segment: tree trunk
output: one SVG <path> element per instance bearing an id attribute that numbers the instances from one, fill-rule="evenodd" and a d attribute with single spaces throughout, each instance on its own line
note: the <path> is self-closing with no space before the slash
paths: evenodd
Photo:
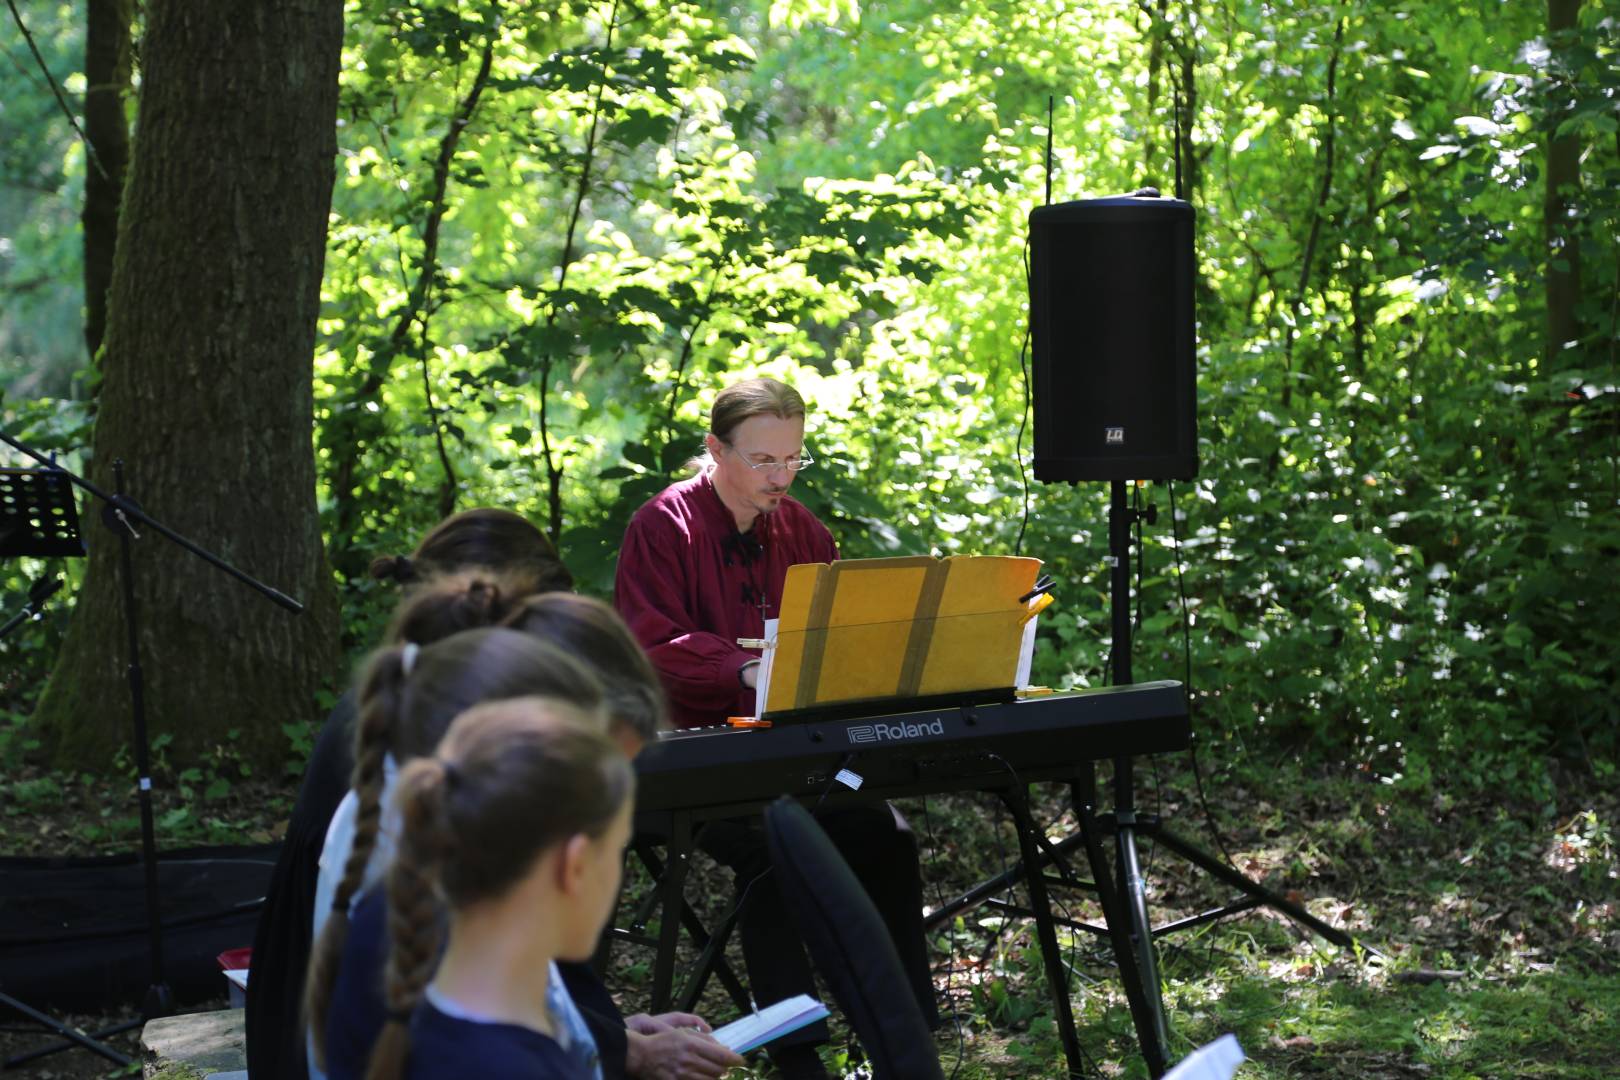
<path id="1" fill-rule="evenodd" d="M 314 493 L 312 362 L 336 146 L 335 122 L 342 26 L 342 0 L 260 0 L 226 5 L 150 0 L 146 10 L 138 120 L 112 280 L 91 475 L 108 487 L 115 458 L 127 462 L 129 493 L 156 519 L 309 606 L 297 617 L 145 530 L 134 555 L 148 718 L 152 734 L 173 733 L 170 757 L 182 759 L 238 730 L 235 745 L 250 762 L 274 763 L 286 750 L 280 724 L 313 715 L 315 690 L 333 673 L 338 628 L 335 594 L 322 549 Z M 117 545 L 93 506 L 84 506 L 91 558 L 69 631 L 38 710 L 59 764 L 106 768 L 131 735 Z"/>
<path id="2" fill-rule="evenodd" d="M 1558 358 L 1566 346 L 1580 337 L 1577 310 L 1581 295 L 1581 254 L 1578 222 L 1572 216 L 1580 197 L 1580 143 L 1576 135 L 1556 136 L 1557 127 L 1570 114 L 1568 107 L 1549 109 L 1543 213 L 1545 252 L 1548 259 L 1546 274 L 1546 323 L 1545 370 L 1554 371 L 1563 366 Z M 1568 78 L 1559 54 L 1568 48 L 1576 31 L 1581 0 L 1547 0 L 1547 23 L 1553 56 L 1550 65 L 1552 79 L 1567 84 Z"/>
<path id="3" fill-rule="evenodd" d="M 113 272 L 119 209 L 129 150 L 124 98 L 131 85 L 131 23 L 134 0 L 87 0 L 85 71 L 87 88 L 84 101 L 85 135 L 93 153 L 87 167 L 82 217 L 84 261 L 85 336 L 90 358 L 95 359 L 105 332 L 107 295 Z"/>

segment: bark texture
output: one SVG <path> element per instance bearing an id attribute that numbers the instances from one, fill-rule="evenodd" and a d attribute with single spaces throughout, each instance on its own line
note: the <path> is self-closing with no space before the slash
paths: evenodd
<path id="1" fill-rule="evenodd" d="M 105 333 L 107 295 L 113 272 L 120 202 L 129 153 L 129 140 L 124 100 L 131 87 L 131 23 L 134 0 L 87 0 L 86 56 L 85 135 L 93 153 L 87 168 L 82 216 L 84 257 L 85 337 L 90 358 L 95 359 Z"/>
<path id="2" fill-rule="evenodd" d="M 146 5 L 138 125 L 123 202 L 111 290 L 91 476 L 109 488 L 115 458 L 127 462 L 129 493 L 154 517 L 308 606 L 296 617 L 159 537 L 143 532 L 134 555 L 151 736 L 173 732 L 172 759 L 184 759 L 236 729 L 236 744 L 250 760 L 274 763 L 285 751 L 281 723 L 313 714 L 315 689 L 334 671 L 338 625 L 335 593 L 322 549 L 314 490 L 312 360 L 336 149 L 335 122 L 342 29 L 342 0 L 257 0 L 229 5 L 153 0 Z M 129 738 L 130 716 L 116 539 L 86 506 L 91 558 L 67 638 L 39 708 L 60 764 L 105 768 Z"/>

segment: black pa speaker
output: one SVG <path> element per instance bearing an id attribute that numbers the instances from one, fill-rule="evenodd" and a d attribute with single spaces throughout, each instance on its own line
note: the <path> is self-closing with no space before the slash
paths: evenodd
<path id="1" fill-rule="evenodd" d="M 1187 202 L 1161 197 L 1126 196 L 1064 203 L 1035 209 L 1030 215 L 1031 277 L 1029 281 L 1033 364 L 1034 476 L 1040 481 L 1192 479 L 1196 474 L 1196 416 L 1193 209 Z"/>

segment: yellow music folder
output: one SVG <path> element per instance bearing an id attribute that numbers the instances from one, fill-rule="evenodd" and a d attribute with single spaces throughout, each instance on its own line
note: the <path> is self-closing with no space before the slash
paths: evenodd
<path id="1" fill-rule="evenodd" d="M 795 565 L 788 569 L 779 617 L 767 624 L 767 646 L 757 691 L 761 715 L 869 699 L 911 698 L 1014 688 L 1026 682 L 1034 638 L 1033 601 L 1020 601 L 1034 586 L 1041 564 L 1038 559 L 986 556 L 920 556 Z"/>

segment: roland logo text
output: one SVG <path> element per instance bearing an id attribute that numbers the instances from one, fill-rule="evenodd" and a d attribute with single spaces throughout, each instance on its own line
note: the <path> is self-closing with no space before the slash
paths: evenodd
<path id="1" fill-rule="evenodd" d="M 914 739 L 931 735 L 943 736 L 945 732 L 942 718 L 925 723 L 898 722 L 855 725 L 847 729 L 849 742 L 859 744 Z"/>

